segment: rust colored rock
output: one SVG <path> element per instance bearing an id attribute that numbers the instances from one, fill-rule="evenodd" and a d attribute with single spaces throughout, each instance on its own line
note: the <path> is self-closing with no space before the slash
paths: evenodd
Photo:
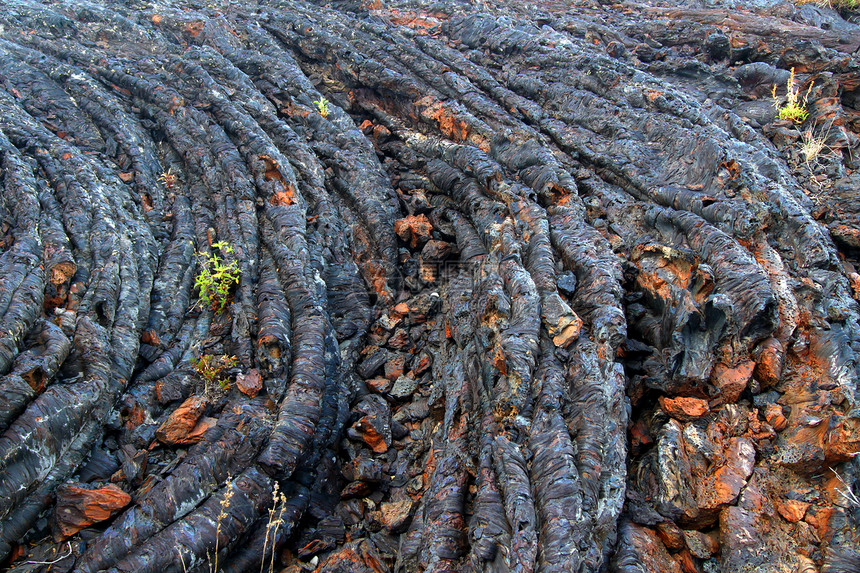
<path id="1" fill-rule="evenodd" d="M 697 497 L 701 508 L 708 509 L 713 509 L 732 503 L 738 496 L 742 488 L 747 484 L 747 480 L 752 473 L 755 462 L 755 449 L 752 442 L 745 438 L 731 438 L 725 453 L 725 464 L 712 473 L 700 484 Z"/>
<path id="2" fill-rule="evenodd" d="M 839 416 L 833 415 L 829 421 L 825 421 L 828 430 L 824 443 L 825 460 L 829 463 L 845 462 L 854 458 L 860 450 L 860 417 Z"/>
<path id="3" fill-rule="evenodd" d="M 821 507 L 813 505 L 807 509 L 804 519 L 804 521 L 812 526 L 820 539 L 829 539 L 832 535 L 833 531 L 831 525 L 831 519 L 835 511 L 833 507 Z"/>
<path id="4" fill-rule="evenodd" d="M 158 440 L 167 445 L 174 445 L 186 443 L 189 436 L 194 430 L 198 421 L 208 406 L 208 402 L 205 398 L 198 396 L 192 396 L 187 399 L 164 421 L 155 434 Z"/>
<path id="5" fill-rule="evenodd" d="M 791 523 L 797 523 L 803 519 L 810 505 L 809 503 L 796 500 L 776 500 L 775 503 L 777 510 L 782 517 Z"/>
<path id="6" fill-rule="evenodd" d="M 365 416 L 355 423 L 352 428 L 369 447 L 376 453 L 385 453 L 390 446 L 390 439 L 386 440 L 384 433 L 380 432 L 378 428 L 374 425 L 374 421 L 370 416 Z"/>
<path id="7" fill-rule="evenodd" d="M 315 539 L 298 549 L 297 554 L 301 559 L 306 560 L 315 554 L 332 548 L 335 542 L 334 539 Z"/>
<path id="8" fill-rule="evenodd" d="M 645 420 L 640 418 L 630 429 L 631 450 L 640 451 L 654 443 L 654 440 L 650 433 L 648 426 Z"/>
<path id="9" fill-rule="evenodd" d="M 373 378 L 364 382 L 370 391 L 381 394 L 386 393 L 390 389 L 392 385 L 392 381 L 386 378 Z"/>
<path id="10" fill-rule="evenodd" d="M 659 399 L 660 406 L 667 414 L 681 421 L 688 421 L 703 417 L 710 411 L 707 401 L 699 398 L 688 397 L 668 398 L 661 396 Z"/>
<path id="11" fill-rule="evenodd" d="M 447 242 L 439 240 L 429 240 L 424 246 L 421 253 L 422 260 L 426 262 L 438 262 L 444 260 L 449 256 L 452 250 L 451 244 Z"/>
<path id="12" fill-rule="evenodd" d="M 736 403 L 740 396 L 747 387 L 752 377 L 755 364 L 753 361 L 749 361 L 732 368 L 722 364 L 715 365 L 711 378 L 714 385 L 720 389 L 723 403 L 731 404 Z"/>
<path id="13" fill-rule="evenodd" d="M 358 497 L 363 497 L 367 495 L 373 490 L 369 483 L 362 481 L 353 481 L 344 486 L 340 493 L 341 499 L 348 499 Z"/>
<path id="14" fill-rule="evenodd" d="M 404 374 L 404 370 L 406 359 L 406 357 L 402 355 L 398 355 L 386 362 L 384 367 L 385 377 L 391 381 L 395 380 Z"/>
<path id="15" fill-rule="evenodd" d="M 419 354 L 418 362 L 414 366 L 412 370 L 412 376 L 417 377 L 425 373 L 429 369 L 432 364 L 432 361 L 429 354 Z"/>
<path id="16" fill-rule="evenodd" d="M 685 532 L 672 521 L 665 521 L 658 524 L 656 531 L 661 540 L 668 549 L 678 551 L 685 547 Z"/>
<path id="17" fill-rule="evenodd" d="M 424 244 L 430 237 L 433 227 L 427 217 L 423 214 L 411 215 L 394 222 L 394 230 L 398 237 L 405 242 L 410 244 L 411 248 L 416 248 L 420 244 Z"/>
<path id="18" fill-rule="evenodd" d="M 788 423 L 783 411 L 783 408 L 778 404 L 774 403 L 767 406 L 765 410 L 765 419 L 772 428 L 778 432 L 783 430 L 787 427 Z"/>
<path id="19" fill-rule="evenodd" d="M 719 539 L 717 533 L 711 534 L 696 530 L 684 530 L 683 535 L 686 546 L 692 555 L 700 559 L 707 559 L 719 552 Z"/>
<path id="20" fill-rule="evenodd" d="M 849 274 L 849 279 L 852 290 L 853 291 L 853 295 L 856 300 L 860 301 L 860 274 L 854 272 Z"/>
<path id="21" fill-rule="evenodd" d="M 679 563 L 672 558 L 654 530 L 634 524 L 630 522 L 624 522 L 620 527 L 618 549 L 613 558 L 613 570 L 671 573 L 683 573 Z"/>
<path id="22" fill-rule="evenodd" d="M 559 347 L 565 348 L 578 338 L 584 322 L 563 300 L 556 292 L 545 297 L 542 308 L 542 318 L 549 334 L 552 338 L 554 344 Z"/>
<path id="23" fill-rule="evenodd" d="M 244 394 L 253 398 L 262 390 L 262 379 L 258 369 L 251 369 L 246 373 L 241 373 L 236 376 L 236 387 Z"/>
<path id="24" fill-rule="evenodd" d="M 393 312 L 397 314 L 401 317 L 408 315 L 410 309 L 408 304 L 404 302 L 394 305 Z"/>
<path id="25" fill-rule="evenodd" d="M 190 445 L 199 442 L 207 431 L 216 425 L 218 420 L 212 417 L 202 417 L 184 439 L 176 443 L 179 445 Z"/>
<path id="26" fill-rule="evenodd" d="M 352 440 L 365 442 L 375 453 L 385 453 L 392 444 L 391 418 L 390 409 L 385 399 L 380 396 L 373 394 L 363 397 L 355 409 L 363 415 L 355 424 L 347 430 L 347 436 Z"/>
<path id="27" fill-rule="evenodd" d="M 382 503 L 380 507 L 380 521 L 390 533 L 400 533 L 408 526 L 412 516 L 413 502 L 410 500 Z"/>
<path id="28" fill-rule="evenodd" d="M 672 556 L 679 565 L 684 573 L 701 573 L 701 572 L 694 558 L 690 551 L 685 549 Z"/>
<path id="29" fill-rule="evenodd" d="M 389 348 L 396 350 L 408 351 L 413 345 L 413 343 L 406 330 L 402 328 L 398 328 L 390 338 L 387 343 Z"/>
<path id="30" fill-rule="evenodd" d="M 103 487 L 95 488 L 89 488 L 84 486 L 66 485 L 60 486 L 57 490 L 57 503 L 54 515 L 54 539 L 59 542 L 71 536 L 85 528 L 108 519 L 131 502 L 131 497 L 116 485 L 110 484 Z"/>
<path id="31" fill-rule="evenodd" d="M 767 387 L 775 385 L 780 379 L 782 374 L 784 358 L 784 349 L 782 344 L 777 338 L 768 338 L 757 346 L 754 374 L 756 379 L 760 381 L 763 387 Z"/>
<path id="32" fill-rule="evenodd" d="M 340 549 L 328 555 L 314 571 L 318 573 L 387 573 L 389 570 L 380 554 L 369 540 L 362 539 L 348 543 Z"/>

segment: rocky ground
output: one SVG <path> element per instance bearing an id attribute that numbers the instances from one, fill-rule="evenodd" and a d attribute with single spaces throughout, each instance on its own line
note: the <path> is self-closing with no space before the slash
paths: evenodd
<path id="1" fill-rule="evenodd" d="M 0 12 L 0 557 L 7 572 L 467 572 L 860 572 L 860 419 L 857 354 L 860 349 L 860 29 L 856 12 L 782 2 L 471 2 L 415 0 L 310 2 L 7 0 Z M 197 278 L 211 254 L 236 265 L 238 282 L 226 286 L 225 308 L 202 302 Z M 777 110 L 794 93 L 809 113 L 803 120 L 779 119 Z"/>

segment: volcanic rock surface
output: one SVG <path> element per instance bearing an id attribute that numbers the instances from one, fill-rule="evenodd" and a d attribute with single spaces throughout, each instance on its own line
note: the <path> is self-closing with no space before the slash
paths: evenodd
<path id="1" fill-rule="evenodd" d="M 5 0 L 0 18 L 0 563 L 15 573 L 333 572 L 857 572 L 860 541 L 860 419 L 857 354 L 860 349 L 860 31 L 851 12 L 774 2 L 562 2 L 389 0 L 275 1 Z M 240 270 L 222 311 L 201 302 L 196 280 L 207 255 L 217 254 Z M 810 114 L 800 124 L 776 117 L 791 91 Z M 221 366 L 206 374 L 203 358 Z"/>

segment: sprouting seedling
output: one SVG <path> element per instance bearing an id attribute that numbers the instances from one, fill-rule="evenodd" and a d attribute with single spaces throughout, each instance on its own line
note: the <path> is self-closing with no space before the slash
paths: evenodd
<path id="1" fill-rule="evenodd" d="M 800 88 L 796 85 L 795 74 L 795 70 L 792 66 L 789 79 L 787 83 L 786 103 L 780 107 L 779 101 L 776 95 L 777 87 L 774 83 L 772 90 L 772 96 L 774 100 L 774 105 L 778 112 L 779 119 L 789 120 L 795 123 L 802 123 L 809 115 L 807 108 L 808 99 L 815 82 L 811 82 L 807 91 L 803 98 L 800 97 Z"/>
<path id="2" fill-rule="evenodd" d="M 159 176 L 158 179 L 164 186 L 166 189 L 171 190 L 173 189 L 179 178 L 172 172 L 172 168 L 169 168 Z"/>
<path id="3" fill-rule="evenodd" d="M 324 97 L 320 97 L 320 99 L 313 102 L 317 107 L 318 111 L 322 117 L 327 118 L 331 110 L 329 106 L 330 102 Z"/>

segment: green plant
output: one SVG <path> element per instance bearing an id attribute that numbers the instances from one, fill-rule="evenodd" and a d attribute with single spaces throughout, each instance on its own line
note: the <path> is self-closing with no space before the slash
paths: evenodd
<path id="1" fill-rule="evenodd" d="M 200 300 L 210 307 L 215 312 L 223 311 L 229 299 L 232 288 L 238 284 L 241 272 L 235 259 L 226 264 L 223 255 L 233 253 L 233 247 L 222 241 L 212 243 L 213 250 L 217 249 L 218 253 L 196 253 L 200 267 L 200 273 L 196 276 L 195 286 L 200 288 Z"/>
<path id="2" fill-rule="evenodd" d="M 780 106 L 779 101 L 776 95 L 777 87 L 775 84 L 772 89 L 772 94 L 774 101 L 774 105 L 777 109 L 779 118 L 785 120 L 789 120 L 795 123 L 801 123 L 808 117 L 809 113 L 806 107 L 809 96 L 815 82 L 810 83 L 809 88 L 801 100 L 800 93 L 800 88 L 796 85 L 795 76 L 795 70 L 792 66 L 790 76 L 787 84 L 786 103 Z"/>
<path id="3" fill-rule="evenodd" d="M 238 358 L 235 356 L 224 355 L 216 356 L 208 354 L 204 354 L 198 358 L 192 358 L 191 362 L 197 373 L 205 382 L 205 391 L 208 393 L 217 386 L 223 389 L 229 388 L 230 382 L 229 378 L 223 375 L 224 372 L 238 365 Z"/>
<path id="4" fill-rule="evenodd" d="M 317 107 L 318 111 L 322 117 L 327 118 L 330 112 L 330 108 L 329 106 L 330 102 L 324 97 L 320 97 L 320 99 L 313 102 Z"/>

